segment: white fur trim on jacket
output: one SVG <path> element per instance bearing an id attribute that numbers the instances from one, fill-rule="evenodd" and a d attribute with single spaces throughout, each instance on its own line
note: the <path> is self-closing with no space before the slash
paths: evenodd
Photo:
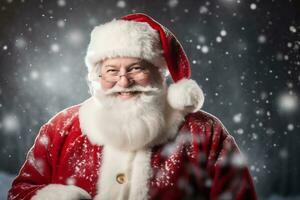
<path id="1" fill-rule="evenodd" d="M 199 86 L 194 80 L 188 79 L 183 79 L 176 83 L 170 85 L 168 90 L 168 94 L 167 98 L 169 103 L 171 107 L 178 110 L 183 111 L 187 113 L 191 112 L 195 112 L 199 110 L 203 105 L 204 101 L 204 97 L 202 89 Z"/>
<path id="2" fill-rule="evenodd" d="M 105 24 L 95 27 L 91 34 L 91 37 L 86 56 L 85 61 L 90 72 L 97 62 L 101 61 L 107 58 L 118 57 L 135 57 L 143 59 L 159 67 L 165 67 L 165 62 L 164 58 L 162 54 L 163 52 L 160 41 L 158 32 L 152 28 L 147 23 L 130 21 L 122 20 L 114 20 Z"/>
<path id="3" fill-rule="evenodd" d="M 119 200 L 146 200 L 148 195 L 148 182 L 151 175 L 151 168 L 150 164 L 151 150 L 140 150 L 136 152 L 125 151 L 119 150 L 111 146 L 105 145 L 103 151 L 103 156 L 102 165 L 99 171 L 99 178 L 97 184 L 97 191 L 99 192 L 94 199 L 97 200 L 108 200 L 112 199 Z M 117 178 L 118 174 L 124 174 L 125 180 L 122 184 L 117 182 Z"/>
<path id="4" fill-rule="evenodd" d="M 91 199 L 91 196 L 83 189 L 79 187 L 72 185 L 52 184 L 50 184 L 37 191 L 36 195 L 32 197 L 32 199 L 30 200 L 65 200 L 84 199 Z"/>
<path id="5" fill-rule="evenodd" d="M 149 149 L 147 150 L 142 150 L 137 152 L 135 158 L 133 162 L 133 167 L 131 182 L 131 188 L 129 196 L 129 200 L 146 200 L 148 199 L 149 185 L 149 180 L 152 175 L 151 160 L 151 150 Z"/>

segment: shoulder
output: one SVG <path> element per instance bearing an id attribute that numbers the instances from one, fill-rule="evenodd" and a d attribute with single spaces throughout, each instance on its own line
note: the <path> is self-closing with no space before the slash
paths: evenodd
<path id="1" fill-rule="evenodd" d="M 212 140 L 216 139 L 221 140 L 234 140 L 234 139 L 227 130 L 219 118 L 207 112 L 200 110 L 200 111 L 193 113 L 191 113 L 185 116 L 185 120 L 182 126 L 181 132 L 191 133 L 193 136 L 197 135 L 209 141 Z"/>
<path id="2" fill-rule="evenodd" d="M 220 119 L 213 115 L 209 113 L 202 110 L 199 111 L 194 113 L 191 113 L 185 116 L 185 122 L 184 122 L 186 126 L 190 126 L 194 125 L 201 126 L 208 126 L 206 125 L 213 126 L 220 126 L 221 128 L 225 128 Z"/>
<path id="3" fill-rule="evenodd" d="M 56 114 L 45 124 L 46 126 L 58 129 L 59 128 L 64 128 L 73 124 L 74 124 L 75 121 L 78 120 L 78 115 L 81 104 L 77 104 L 69 107 L 62 110 Z"/>

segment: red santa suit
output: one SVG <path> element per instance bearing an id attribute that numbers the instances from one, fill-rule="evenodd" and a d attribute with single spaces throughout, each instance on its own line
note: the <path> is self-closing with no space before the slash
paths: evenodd
<path id="1" fill-rule="evenodd" d="M 87 199 L 91 198 L 97 200 L 144 200 L 148 199 L 159 200 L 182 199 L 235 200 L 255 200 L 256 196 L 254 186 L 244 158 L 241 154 L 233 138 L 217 118 L 205 112 L 200 110 L 203 103 L 203 93 L 195 81 L 183 79 L 190 77 L 190 68 L 188 60 L 181 46 L 172 33 L 146 15 L 140 14 L 134 14 L 123 17 L 121 21 L 115 21 L 95 28 L 91 35 L 91 40 L 85 60 L 89 70 L 89 80 L 93 81 L 93 70 L 100 59 L 117 56 L 124 56 L 139 57 L 150 62 L 156 66 L 165 66 L 168 70 L 175 83 L 169 87 L 166 98 L 170 107 L 166 120 L 167 128 L 152 142 L 140 148 L 132 150 L 126 150 L 116 147 L 113 142 L 114 138 L 104 141 L 99 136 L 107 134 L 98 130 L 95 119 L 98 103 L 95 95 L 81 104 L 67 109 L 57 114 L 42 127 L 18 175 L 14 181 L 8 195 L 8 200 L 52 200 L 56 199 L 65 200 Z M 160 41 L 162 49 L 158 47 Z"/>
<path id="2" fill-rule="evenodd" d="M 80 119 L 94 106 L 92 98 L 82 104 L 71 107 L 59 113 L 41 128 L 33 146 L 29 152 L 26 160 L 9 193 L 9 200 L 24 199 L 45 199 L 52 194 L 61 192 L 61 199 L 67 199 L 78 198 L 91 197 L 95 199 L 138 199 L 161 199 L 165 200 L 174 199 L 235 199 L 256 199 L 253 183 L 245 162 L 233 138 L 226 130 L 220 121 L 215 117 L 203 111 L 186 115 L 180 126 L 177 134 L 166 142 L 152 147 L 131 152 L 122 151 L 108 145 L 104 146 L 92 144 L 87 134 L 82 132 Z"/>

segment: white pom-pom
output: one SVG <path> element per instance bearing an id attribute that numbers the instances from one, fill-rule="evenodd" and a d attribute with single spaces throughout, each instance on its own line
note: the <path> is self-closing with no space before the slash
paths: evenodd
<path id="1" fill-rule="evenodd" d="M 204 97 L 202 89 L 199 86 L 194 80 L 188 79 L 183 79 L 176 83 L 172 84 L 169 86 L 167 98 L 169 103 L 172 108 L 183 111 L 188 112 L 195 112 L 199 110 L 203 105 L 204 101 Z"/>

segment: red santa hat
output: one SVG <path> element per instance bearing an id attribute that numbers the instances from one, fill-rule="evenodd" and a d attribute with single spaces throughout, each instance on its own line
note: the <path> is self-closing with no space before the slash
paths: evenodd
<path id="1" fill-rule="evenodd" d="M 167 68 L 174 82 L 179 82 L 169 87 L 168 98 L 170 105 L 176 109 L 192 111 L 198 110 L 202 105 L 204 101 L 204 97 L 202 91 L 195 81 L 187 80 L 191 76 L 191 71 L 189 61 L 180 43 L 176 38 L 173 33 L 150 17 L 144 14 L 138 13 L 124 16 L 117 20 L 114 20 L 105 24 L 95 27 L 91 34 L 91 39 L 87 51 L 85 61 L 89 71 L 93 69 L 98 62 L 108 58 L 119 57 L 135 57 L 143 59 L 158 67 L 163 67 Z"/>

